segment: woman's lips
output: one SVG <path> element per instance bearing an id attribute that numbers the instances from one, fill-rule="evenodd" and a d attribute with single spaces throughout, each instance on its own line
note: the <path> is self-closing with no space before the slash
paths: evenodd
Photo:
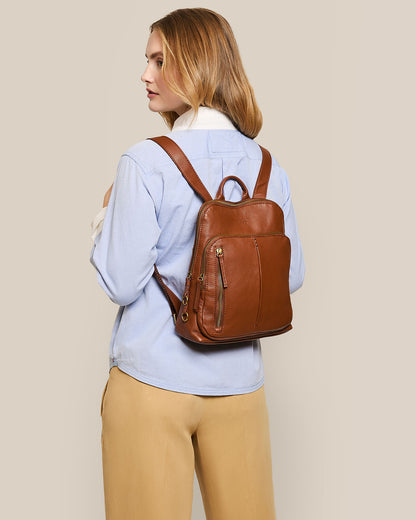
<path id="1" fill-rule="evenodd" d="M 155 96 L 159 94 L 149 91 L 148 92 L 147 98 L 148 97 L 150 98 Z"/>

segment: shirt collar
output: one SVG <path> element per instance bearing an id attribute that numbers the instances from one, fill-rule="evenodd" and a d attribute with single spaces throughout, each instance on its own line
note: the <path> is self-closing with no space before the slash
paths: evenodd
<path id="1" fill-rule="evenodd" d="M 228 116 L 216 109 L 209 107 L 199 106 L 196 117 L 191 126 L 190 124 L 195 111 L 192 108 L 181 115 L 175 120 L 171 131 L 194 129 L 228 129 L 237 130 Z"/>

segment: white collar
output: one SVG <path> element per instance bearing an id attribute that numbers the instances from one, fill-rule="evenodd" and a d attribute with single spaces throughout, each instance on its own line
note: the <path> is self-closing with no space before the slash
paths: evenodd
<path id="1" fill-rule="evenodd" d="M 190 123 L 194 114 L 194 110 L 191 108 L 176 119 L 172 127 L 172 131 L 194 129 L 228 129 L 237 130 L 230 118 L 218 110 L 210 107 L 199 106 L 196 117 L 191 126 Z"/>

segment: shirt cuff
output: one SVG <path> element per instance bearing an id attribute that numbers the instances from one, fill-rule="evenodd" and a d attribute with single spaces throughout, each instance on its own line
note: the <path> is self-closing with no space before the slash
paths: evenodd
<path id="1" fill-rule="evenodd" d="M 103 223 L 107 208 L 107 205 L 100 210 L 91 222 L 91 227 L 92 231 L 91 240 L 94 242 L 99 233 L 102 231 Z"/>

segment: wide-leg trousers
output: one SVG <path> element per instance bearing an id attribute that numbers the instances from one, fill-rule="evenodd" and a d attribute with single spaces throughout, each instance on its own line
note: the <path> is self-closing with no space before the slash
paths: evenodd
<path id="1" fill-rule="evenodd" d="M 106 520 L 191 520 L 194 472 L 197 476 L 207 520 L 275 520 L 275 510 L 268 411 L 265 399 L 264 386 L 247 394 L 219 396 L 203 396 L 171 391 L 141 382 L 114 366 L 111 370 L 102 394 L 101 405 L 102 432 L 101 439 Z"/>

